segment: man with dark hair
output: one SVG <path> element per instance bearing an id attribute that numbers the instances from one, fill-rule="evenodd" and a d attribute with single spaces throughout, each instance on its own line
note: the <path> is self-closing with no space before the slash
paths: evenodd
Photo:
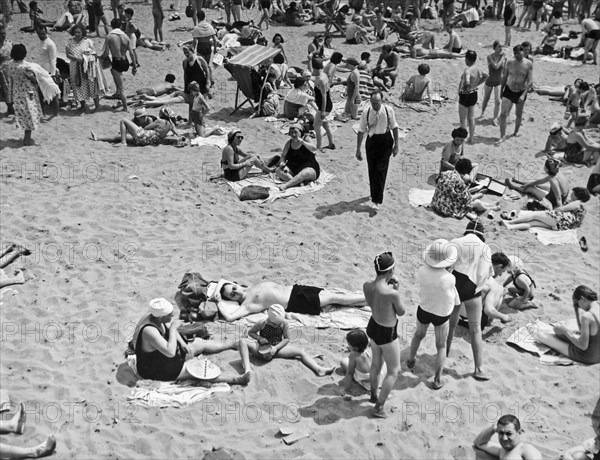
<path id="1" fill-rule="evenodd" d="M 107 59 L 109 55 L 112 57 L 111 68 L 111 72 L 116 87 L 116 91 L 113 97 L 120 99 L 123 106 L 123 111 L 127 111 L 127 98 L 124 91 L 123 84 L 122 73 L 128 71 L 130 64 L 127 57 L 128 52 L 132 60 L 132 74 L 135 75 L 137 71 L 137 60 L 134 54 L 130 41 L 124 31 L 120 29 L 121 25 L 121 21 L 115 17 L 111 21 L 111 26 L 113 29 L 107 36 L 101 56 L 101 59 Z"/>
<path id="2" fill-rule="evenodd" d="M 473 443 L 476 448 L 501 459 L 542 460 L 542 454 L 536 447 L 531 444 L 521 441 L 520 436 L 523 432 L 520 422 L 517 417 L 508 414 L 502 416 L 496 423 L 480 432 Z M 498 433 L 498 441 L 500 446 L 491 443 L 490 440 L 494 433 Z"/>
<path id="3" fill-rule="evenodd" d="M 459 85 L 459 103 L 458 110 L 461 127 L 465 128 L 469 127 L 469 136 L 468 143 L 474 143 L 475 125 L 475 107 L 477 103 L 478 88 L 488 78 L 488 74 L 484 72 L 475 66 L 477 55 L 476 51 L 468 50 L 465 56 L 466 69 L 463 72 Z"/>
<path id="4" fill-rule="evenodd" d="M 372 310 L 372 315 L 368 324 L 366 331 L 370 341 L 373 355 L 370 373 L 371 402 L 375 404 L 373 415 L 380 418 L 386 418 L 387 414 L 384 409 L 384 405 L 396 381 L 401 370 L 400 359 L 400 350 L 397 331 L 398 317 L 404 315 L 405 311 L 399 291 L 399 281 L 393 276 L 395 263 L 391 252 L 386 252 L 378 255 L 374 261 L 376 276 L 375 280 L 364 283 L 363 288 L 366 299 Z M 385 361 L 387 372 L 382 384 L 380 393 L 378 394 L 380 379 L 380 374 Z"/>
<path id="5" fill-rule="evenodd" d="M 394 51 L 391 45 L 384 45 L 382 48 L 382 52 L 377 62 L 376 68 L 374 69 L 373 76 L 381 79 L 387 87 L 387 80 L 390 79 L 390 87 L 394 86 L 398 73 L 399 56 L 397 52 Z"/>
<path id="6" fill-rule="evenodd" d="M 391 155 L 396 156 L 399 150 L 399 129 L 393 108 L 383 103 L 383 94 L 378 90 L 371 94 L 370 98 L 371 106 L 362 112 L 357 137 L 356 159 L 362 161 L 361 147 L 364 136 L 367 136 L 365 147 L 366 151 L 372 208 L 376 212 L 382 203 L 390 157 Z"/>
<path id="7" fill-rule="evenodd" d="M 272 282 L 263 282 L 247 287 L 235 283 L 223 282 L 219 289 L 218 298 L 236 302 L 241 305 L 233 313 L 220 309 L 220 313 L 226 321 L 234 321 L 248 315 L 265 311 L 273 304 L 281 304 L 287 312 L 314 315 L 319 315 L 322 309 L 328 305 L 365 306 L 365 297 L 361 294 L 347 294 L 335 292 L 318 287 L 301 285 L 285 286 Z"/>
<path id="8" fill-rule="evenodd" d="M 532 85 L 533 77 L 533 65 L 531 61 L 525 59 L 522 45 L 518 45 L 513 48 L 514 59 L 510 60 L 506 63 L 501 86 L 503 88 L 502 93 L 501 113 L 499 118 L 500 132 L 500 138 L 498 143 L 502 143 L 507 139 L 506 132 L 507 119 L 513 106 L 516 105 L 516 114 L 514 136 L 518 136 L 518 132 L 522 122 L 522 117 L 527 93 Z"/>

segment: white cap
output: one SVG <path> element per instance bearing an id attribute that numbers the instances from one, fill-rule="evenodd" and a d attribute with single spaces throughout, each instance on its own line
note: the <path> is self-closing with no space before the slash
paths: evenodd
<path id="1" fill-rule="evenodd" d="M 172 304 L 167 300 L 163 298 L 155 298 L 149 302 L 149 311 L 153 317 L 160 318 L 166 316 L 172 313 L 174 308 Z"/>

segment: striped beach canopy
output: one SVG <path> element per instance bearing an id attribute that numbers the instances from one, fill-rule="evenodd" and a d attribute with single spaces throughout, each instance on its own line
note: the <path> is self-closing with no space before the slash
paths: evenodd
<path id="1" fill-rule="evenodd" d="M 265 61 L 271 59 L 282 51 L 278 48 L 267 47 L 260 45 L 252 45 L 247 48 L 229 60 L 228 64 L 233 66 L 248 67 L 254 67 L 259 65 Z"/>

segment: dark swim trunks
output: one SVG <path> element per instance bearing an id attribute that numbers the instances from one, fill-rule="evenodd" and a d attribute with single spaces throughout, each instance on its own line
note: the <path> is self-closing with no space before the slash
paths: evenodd
<path id="1" fill-rule="evenodd" d="M 524 91 L 514 91 L 509 88 L 508 85 L 505 85 L 502 95 L 503 98 L 505 98 L 509 99 L 512 103 L 517 104 L 519 103 L 519 98 L 523 95 Z"/>
<path id="2" fill-rule="evenodd" d="M 398 338 L 397 331 L 397 326 L 398 322 L 392 327 L 381 326 L 371 317 L 366 330 L 368 337 L 372 339 L 377 345 L 384 345 L 393 341 Z"/>
<path id="3" fill-rule="evenodd" d="M 452 53 L 456 53 L 460 54 L 462 50 L 462 47 L 453 47 L 452 49 Z"/>
<path id="4" fill-rule="evenodd" d="M 464 106 L 466 107 L 470 107 L 476 105 L 477 101 L 478 94 L 475 90 L 474 92 L 465 94 L 460 94 L 459 92 L 459 104 Z"/>
<path id="5" fill-rule="evenodd" d="M 424 310 L 419 306 L 417 312 L 417 320 L 422 324 L 433 324 L 433 326 L 440 326 L 449 321 L 450 315 L 444 317 L 433 314 Z"/>
<path id="6" fill-rule="evenodd" d="M 477 286 L 470 280 L 468 276 L 462 273 L 455 271 L 452 272 L 455 277 L 455 286 L 457 290 L 459 295 L 459 299 L 463 302 L 473 299 L 477 297 L 481 297 L 481 292 L 476 292 Z"/>
<path id="7" fill-rule="evenodd" d="M 119 72 L 127 72 L 130 66 L 129 62 L 127 58 L 113 58 L 112 63 L 112 69 Z"/>
<path id="8" fill-rule="evenodd" d="M 600 29 L 596 29 L 587 33 L 586 36 L 587 39 L 600 40 Z"/>
<path id="9" fill-rule="evenodd" d="M 321 312 L 321 308 L 319 294 L 323 289 L 318 287 L 299 285 L 293 285 L 286 311 L 289 312 L 318 316 Z"/>

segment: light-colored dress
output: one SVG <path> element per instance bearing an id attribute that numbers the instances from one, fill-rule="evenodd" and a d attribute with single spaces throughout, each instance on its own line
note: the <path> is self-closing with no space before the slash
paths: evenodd
<path id="1" fill-rule="evenodd" d="M 4 66 L 10 62 L 11 60 L 10 56 L 13 44 L 10 40 L 5 40 L 4 44 L 0 49 L 0 101 L 4 101 L 7 103 L 12 103 L 11 95 L 8 89 L 8 82 L 3 70 Z"/>
<path id="2" fill-rule="evenodd" d="M 33 70 L 31 69 L 26 61 L 12 61 L 5 66 L 5 72 L 8 79 L 10 92 L 11 92 L 17 124 L 24 130 L 34 130 L 38 128 L 41 117 L 42 110 L 38 94 L 38 87 Z"/>
<path id="3" fill-rule="evenodd" d="M 99 95 L 98 83 L 96 71 L 84 71 L 85 63 L 80 63 L 74 60 L 70 60 L 70 82 L 74 92 L 74 99 L 79 102 L 94 98 Z M 85 52 L 95 53 L 94 43 L 90 40 L 84 37 L 78 44 L 73 37 L 66 44 L 67 52 L 78 58 L 86 55 L 92 59 L 92 55 Z"/>

